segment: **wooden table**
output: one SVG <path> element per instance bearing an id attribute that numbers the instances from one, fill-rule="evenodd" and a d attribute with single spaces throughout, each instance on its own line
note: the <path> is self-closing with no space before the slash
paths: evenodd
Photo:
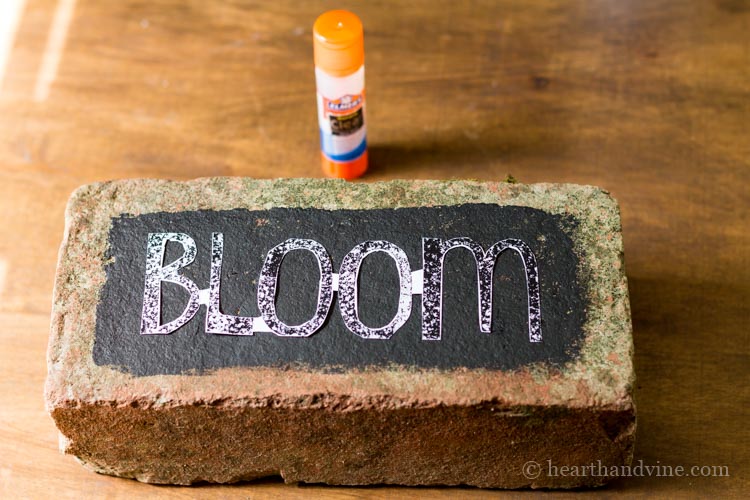
<path id="1" fill-rule="evenodd" d="M 635 337 L 639 422 L 636 457 L 646 465 L 727 466 L 730 477 L 637 477 L 617 480 L 605 491 L 637 496 L 646 494 L 739 496 L 750 491 L 749 373 L 750 209 L 750 5 L 742 0 L 692 2 L 657 0 L 566 2 L 559 0 L 524 2 L 259 2 L 43 0 L 2 0 L 0 47 L 9 46 L 0 95 L 0 470 L 0 497 L 164 496 L 359 497 L 489 497 L 503 494 L 471 489 L 345 488 L 285 485 L 276 479 L 229 487 L 156 487 L 90 473 L 57 450 L 57 433 L 42 401 L 51 289 L 67 196 L 79 184 L 120 177 L 164 177 L 180 179 L 218 175 L 265 177 L 319 176 L 311 35 L 315 15 L 341 5 L 360 14 L 366 30 L 369 137 L 372 167 L 364 181 L 398 178 L 457 178 L 504 179 L 509 172 L 522 182 L 569 182 L 601 185 L 621 202 Z"/>

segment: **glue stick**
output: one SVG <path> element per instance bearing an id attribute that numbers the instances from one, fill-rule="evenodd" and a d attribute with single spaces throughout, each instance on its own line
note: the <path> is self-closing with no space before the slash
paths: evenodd
<path id="1" fill-rule="evenodd" d="M 361 176 L 367 170 L 367 152 L 365 111 L 363 27 L 359 18 L 353 13 L 342 10 L 333 10 L 320 15 L 314 23 L 313 32 L 318 118 L 320 133 L 322 167 L 327 176 L 351 179 Z"/>

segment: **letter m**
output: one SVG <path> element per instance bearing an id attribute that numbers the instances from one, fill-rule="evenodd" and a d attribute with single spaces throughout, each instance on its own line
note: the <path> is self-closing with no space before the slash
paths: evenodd
<path id="1" fill-rule="evenodd" d="M 495 263 L 500 254 L 506 250 L 513 250 L 520 256 L 525 270 L 528 305 L 528 320 L 529 342 L 542 342 L 540 302 L 540 291 L 536 258 L 532 251 L 523 241 L 516 239 L 505 239 L 494 244 L 486 251 L 470 238 L 460 237 L 447 240 L 436 238 L 422 238 L 423 256 L 422 328 L 422 340 L 440 340 L 442 320 L 442 295 L 443 267 L 445 255 L 450 251 L 459 247 L 468 249 L 474 256 L 477 270 L 479 321 L 480 330 L 485 333 L 491 333 L 493 275 Z"/>

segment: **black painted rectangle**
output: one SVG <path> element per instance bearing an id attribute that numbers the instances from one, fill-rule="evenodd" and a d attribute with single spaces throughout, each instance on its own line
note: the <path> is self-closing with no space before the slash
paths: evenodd
<path id="1" fill-rule="evenodd" d="M 109 239 L 107 275 L 98 306 L 93 357 L 98 365 L 112 365 L 138 376 L 161 374 L 198 373 L 222 367 L 245 366 L 298 367 L 321 370 L 394 365 L 446 369 L 460 367 L 510 370 L 538 362 L 560 365 L 575 358 L 580 349 L 586 308 L 584 288 L 579 272 L 579 260 L 570 235 L 577 221 L 528 207 L 466 204 L 453 206 L 360 210 L 335 210 L 280 208 L 258 211 L 245 210 L 165 212 L 113 218 Z M 194 262 L 179 272 L 205 290 L 209 287 L 212 233 L 224 233 L 224 248 L 221 284 L 221 306 L 224 313 L 245 316 L 259 316 L 256 295 L 259 274 L 268 250 L 290 238 L 312 239 L 322 244 L 330 255 L 337 273 L 344 257 L 357 244 L 371 240 L 387 240 L 405 251 L 413 272 L 422 268 L 422 237 L 447 239 L 467 236 L 486 248 L 506 238 L 521 239 L 536 255 L 541 296 L 542 343 L 529 342 L 526 281 L 523 264 L 515 252 L 504 252 L 498 257 L 494 270 L 492 330 L 489 334 L 479 331 L 476 264 L 470 251 L 461 248 L 450 251 L 444 261 L 442 340 L 421 340 L 421 296 L 414 294 L 410 319 L 389 339 L 364 339 L 350 332 L 342 320 L 336 295 L 324 326 L 308 338 L 289 338 L 262 331 L 250 336 L 212 335 L 204 331 L 206 307 L 202 305 L 192 320 L 169 335 L 140 335 L 146 265 L 146 246 L 149 233 L 186 233 L 197 243 L 197 254 Z M 284 259 L 280 271 L 276 306 L 280 319 L 289 324 L 303 323 L 313 315 L 317 301 L 318 265 L 310 252 L 290 252 Z M 359 316 L 366 325 L 376 327 L 388 323 L 397 310 L 399 279 L 394 261 L 382 252 L 365 257 L 358 277 Z M 162 283 L 162 323 L 171 320 L 182 312 L 188 295 L 178 285 Z M 178 244 L 168 243 L 164 263 L 174 260 L 183 251 Z"/>

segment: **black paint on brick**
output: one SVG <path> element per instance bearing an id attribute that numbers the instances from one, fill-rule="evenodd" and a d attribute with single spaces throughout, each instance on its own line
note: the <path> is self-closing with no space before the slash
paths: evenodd
<path id="1" fill-rule="evenodd" d="M 114 218 L 110 233 L 106 284 L 102 288 L 97 313 L 94 360 L 97 365 L 112 365 L 138 376 L 161 374 L 197 373 L 216 368 L 238 366 L 300 366 L 311 369 L 331 370 L 392 364 L 445 369 L 460 367 L 510 370 L 539 361 L 558 366 L 578 356 L 585 317 L 585 285 L 577 274 L 578 262 L 569 233 L 576 223 L 569 218 L 526 207 L 469 204 L 454 206 L 366 210 L 273 209 L 265 211 L 236 210 L 159 213 Z M 331 256 L 336 273 L 344 256 L 357 244 L 367 240 L 387 240 L 401 247 L 407 254 L 413 271 L 421 268 L 421 236 L 443 238 L 470 237 L 486 248 L 507 237 L 525 241 L 537 257 L 541 291 L 542 343 L 529 343 L 525 281 L 522 262 L 515 252 L 506 251 L 498 258 L 494 273 L 492 334 L 484 334 L 479 331 L 475 261 L 468 250 L 453 249 L 445 258 L 442 341 L 421 341 L 421 295 L 413 295 L 412 313 L 405 325 L 388 340 L 364 339 L 347 330 L 340 315 L 336 295 L 326 324 L 309 338 L 286 338 L 262 331 L 246 337 L 205 334 L 205 305 L 192 320 L 171 335 L 139 335 L 144 283 L 146 237 L 149 232 L 185 232 L 195 240 L 199 251 L 193 264 L 179 271 L 204 289 L 209 287 L 211 232 L 224 233 L 221 303 L 223 313 L 259 317 L 255 292 L 260 269 L 269 249 L 289 238 L 310 238 L 322 243 Z M 318 268 L 311 253 L 291 252 L 281 266 L 277 304 L 278 317 L 290 325 L 310 319 L 317 299 Z M 359 308 L 361 321 L 370 326 L 381 326 L 390 321 L 397 308 L 398 275 L 392 258 L 377 252 L 364 259 L 359 279 Z M 177 285 L 162 283 L 162 323 L 171 320 L 183 310 L 187 293 Z M 179 256 L 181 246 L 168 243 L 165 263 Z"/>

